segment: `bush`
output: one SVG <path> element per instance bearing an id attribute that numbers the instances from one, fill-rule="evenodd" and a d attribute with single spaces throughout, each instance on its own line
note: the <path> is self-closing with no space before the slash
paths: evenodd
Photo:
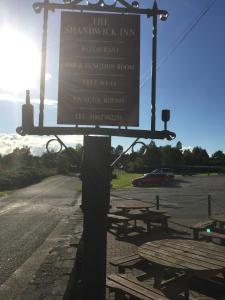
<path id="1" fill-rule="evenodd" d="M 8 190 L 25 187 L 31 184 L 37 183 L 43 179 L 45 178 L 56 174 L 55 170 L 42 168 L 43 169 L 33 168 L 35 167 L 31 168 L 23 168 L 16 170 L 12 172 L 8 171 L 2 172 L 0 174 L 0 191 Z"/>
<path id="2" fill-rule="evenodd" d="M 194 174 L 203 173 L 224 173 L 224 169 L 223 167 L 213 166 L 191 166 L 185 165 L 183 166 L 177 167 L 173 167 L 174 172 L 177 174 L 194 175 Z"/>

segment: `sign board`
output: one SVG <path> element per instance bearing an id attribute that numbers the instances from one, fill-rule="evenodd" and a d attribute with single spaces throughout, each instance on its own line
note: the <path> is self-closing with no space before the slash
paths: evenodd
<path id="1" fill-rule="evenodd" d="M 60 51 L 59 74 L 58 111 L 58 124 L 98 125 L 129 126 L 139 126 L 139 75 L 140 53 L 140 17 L 135 15 L 130 16 L 126 15 L 93 13 L 85 13 L 63 12 L 61 16 L 61 28 Z"/>

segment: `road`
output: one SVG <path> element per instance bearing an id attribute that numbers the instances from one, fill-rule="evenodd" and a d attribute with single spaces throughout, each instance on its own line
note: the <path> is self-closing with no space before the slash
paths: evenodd
<path id="1" fill-rule="evenodd" d="M 32 277 L 32 273 L 37 269 L 43 257 L 43 253 L 48 253 L 51 243 L 54 239 L 53 236 L 57 234 L 57 229 L 60 223 L 73 213 L 74 208 L 78 198 L 78 194 L 76 191 L 76 186 L 80 185 L 79 179 L 75 177 L 61 176 L 56 176 L 46 179 L 38 184 L 33 185 L 29 187 L 18 190 L 9 196 L 0 199 L 0 299 L 1 297 L 1 292 L 4 288 L 6 282 L 10 282 L 11 277 L 15 276 L 15 274 L 20 273 L 21 277 Z M 23 267 L 33 257 L 29 275 L 25 267 L 23 273 Z M 46 251 L 39 252 L 36 250 L 42 248 Z M 46 242 L 51 235 L 51 242 Z"/>

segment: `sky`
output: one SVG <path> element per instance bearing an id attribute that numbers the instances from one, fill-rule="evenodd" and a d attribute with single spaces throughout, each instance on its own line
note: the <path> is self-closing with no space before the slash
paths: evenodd
<path id="1" fill-rule="evenodd" d="M 180 140 L 184 148 L 199 146 L 207 150 L 210 155 L 219 150 L 225 151 L 225 140 L 224 136 L 225 120 L 224 116 L 225 112 L 225 0 L 157 0 L 158 8 L 168 10 L 169 14 L 167 21 L 158 21 L 157 75 L 156 120 L 156 130 L 162 130 L 161 109 L 171 109 L 171 119 L 168 125 L 168 129 L 176 133 L 177 137 L 173 142 L 155 140 L 157 145 L 171 144 L 173 147 Z M 33 154 L 41 154 L 49 137 L 29 136 L 22 137 L 16 134 L 16 127 L 21 125 L 21 107 L 24 101 L 26 88 L 31 90 L 31 100 L 34 107 L 36 126 L 38 121 L 38 111 L 40 79 L 40 61 L 43 15 L 34 13 L 32 7 L 33 1 L 27 0 L 2 0 L 0 6 L 0 154 L 10 153 L 15 147 L 30 146 Z M 47 63 L 46 69 L 45 120 L 45 126 L 56 126 L 57 120 L 58 83 L 60 21 L 60 11 L 49 12 Z M 141 16 L 141 48 L 140 71 L 140 129 L 150 129 L 151 69 L 151 54 L 152 18 Z M 134 140 L 130 138 L 115 138 L 111 139 L 113 147 L 120 144 L 126 148 Z M 83 141 L 82 136 L 61 137 L 66 144 L 72 146 Z M 140 7 L 151 8 L 153 4 L 152 0 L 141 0 Z M 148 144 L 151 140 L 141 140 Z"/>

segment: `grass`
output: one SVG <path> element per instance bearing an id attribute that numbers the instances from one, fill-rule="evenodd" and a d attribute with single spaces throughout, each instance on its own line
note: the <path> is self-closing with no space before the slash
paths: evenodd
<path id="1" fill-rule="evenodd" d="M 117 174 L 117 178 L 112 180 L 112 189 L 118 189 L 125 188 L 133 186 L 132 185 L 131 183 L 132 179 L 142 176 L 143 176 L 143 174 L 137 173 L 132 173 L 120 172 Z"/>
<path id="2" fill-rule="evenodd" d="M 132 186 L 131 182 L 132 180 L 133 179 L 138 177 L 143 176 L 143 174 L 137 173 L 127 173 L 123 171 L 121 171 L 117 173 L 117 178 L 112 180 L 111 185 L 112 183 L 112 189 L 116 190 L 117 189 L 127 188 Z M 82 189 L 81 185 L 76 188 L 77 193 L 82 191 Z"/>
<path id="3" fill-rule="evenodd" d="M 209 176 L 214 176 L 219 174 L 217 173 L 198 173 L 193 175 L 197 176 L 201 176 L 204 177 L 204 176 L 208 177 Z"/>
<path id="4" fill-rule="evenodd" d="M 75 188 L 76 192 L 78 192 L 78 193 L 82 192 L 82 185 L 81 184 Z"/>
<path id="5" fill-rule="evenodd" d="M 7 195 L 11 192 L 9 191 L 0 191 L 0 197 L 8 196 Z"/>

